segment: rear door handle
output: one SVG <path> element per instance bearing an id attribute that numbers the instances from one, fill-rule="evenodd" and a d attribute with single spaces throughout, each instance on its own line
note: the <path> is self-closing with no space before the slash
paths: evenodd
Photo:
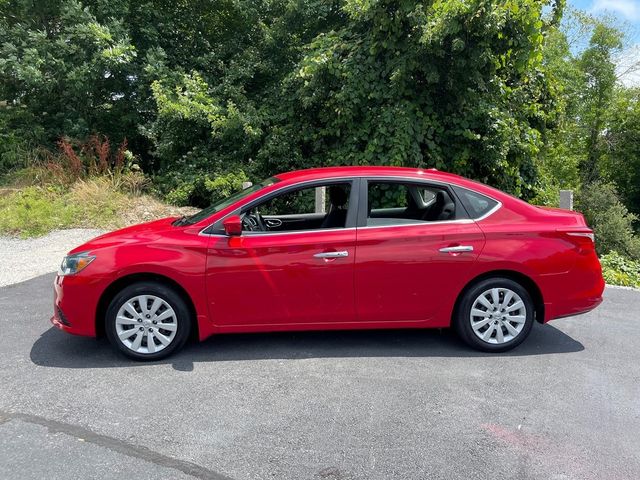
<path id="1" fill-rule="evenodd" d="M 440 248 L 438 252 L 447 253 L 453 253 L 470 252 L 474 251 L 473 246 L 467 245 L 460 245 L 456 246 L 453 246 Z"/>
<path id="2" fill-rule="evenodd" d="M 349 256 L 348 251 L 336 251 L 332 252 L 322 252 L 314 254 L 314 258 L 326 259 L 347 257 Z"/>

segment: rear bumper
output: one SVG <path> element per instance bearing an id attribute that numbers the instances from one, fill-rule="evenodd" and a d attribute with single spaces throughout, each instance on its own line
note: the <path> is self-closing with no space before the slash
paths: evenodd
<path id="1" fill-rule="evenodd" d="M 558 308 L 553 308 L 553 306 L 546 306 L 548 313 L 546 316 L 545 322 L 550 320 L 583 314 L 591 311 L 601 304 L 603 300 L 602 296 L 598 296 L 591 298 L 586 298 L 578 302 L 574 302 L 571 304 L 565 304 Z"/>
<path id="2" fill-rule="evenodd" d="M 547 277 L 545 284 L 547 292 L 544 296 L 545 300 L 545 322 L 558 318 L 566 317 L 586 313 L 596 308 L 603 300 L 602 296 L 605 286 L 599 262 L 594 252 L 592 258 L 584 258 L 569 272 L 551 277 Z"/>

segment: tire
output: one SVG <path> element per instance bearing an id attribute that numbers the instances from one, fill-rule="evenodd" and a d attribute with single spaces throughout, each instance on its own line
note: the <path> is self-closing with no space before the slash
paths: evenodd
<path id="1" fill-rule="evenodd" d="M 480 351 L 497 353 L 507 351 L 517 346 L 524 341 L 532 329 L 535 315 L 535 307 L 530 294 L 522 285 L 508 278 L 495 277 L 483 280 L 473 285 L 464 292 L 457 306 L 453 320 L 454 328 L 462 340 L 470 346 Z M 496 291 L 498 302 L 495 301 Z"/>
<path id="2" fill-rule="evenodd" d="M 172 288 L 162 283 L 150 281 L 131 284 L 116 294 L 110 303 L 105 316 L 105 329 L 107 338 L 116 349 L 129 358 L 141 361 L 153 361 L 165 358 L 182 348 L 188 339 L 191 327 L 192 316 L 184 299 Z"/>

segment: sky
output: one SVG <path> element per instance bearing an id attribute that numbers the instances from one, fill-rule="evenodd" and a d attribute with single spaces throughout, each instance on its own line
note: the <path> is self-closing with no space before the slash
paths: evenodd
<path id="1" fill-rule="evenodd" d="M 640 25 L 640 0 L 568 0 L 567 3 L 572 6 L 579 9 L 594 13 L 608 13 L 613 14 L 637 26 Z"/>
<path id="2" fill-rule="evenodd" d="M 618 73 L 620 76 L 620 81 L 627 86 L 640 86 L 640 69 L 630 67 L 640 63 L 640 0 L 567 0 L 567 5 L 596 15 L 605 14 L 612 15 L 625 24 L 625 30 L 628 34 L 628 44 L 617 60 L 618 66 Z M 628 72 L 630 69 L 636 71 Z"/>

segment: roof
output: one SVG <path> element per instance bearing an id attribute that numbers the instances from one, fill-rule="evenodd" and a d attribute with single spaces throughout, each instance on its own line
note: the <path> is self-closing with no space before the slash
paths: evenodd
<path id="1" fill-rule="evenodd" d="M 426 169 L 404 167 L 382 166 L 342 166 L 340 167 L 327 167 L 293 171 L 275 175 L 280 180 L 293 183 L 300 181 L 309 181 L 345 177 L 377 176 L 402 177 L 438 181 L 455 185 L 470 189 L 489 196 L 506 204 L 516 203 L 529 206 L 528 204 L 488 185 L 454 174 L 430 168 Z"/>
<path id="2" fill-rule="evenodd" d="M 420 178 L 443 179 L 463 179 L 459 176 L 454 174 L 439 171 L 435 169 L 424 169 L 404 167 L 382 166 L 342 166 L 340 167 L 324 167 L 293 171 L 279 174 L 275 176 L 281 180 L 308 180 L 348 176 L 414 176 Z"/>

